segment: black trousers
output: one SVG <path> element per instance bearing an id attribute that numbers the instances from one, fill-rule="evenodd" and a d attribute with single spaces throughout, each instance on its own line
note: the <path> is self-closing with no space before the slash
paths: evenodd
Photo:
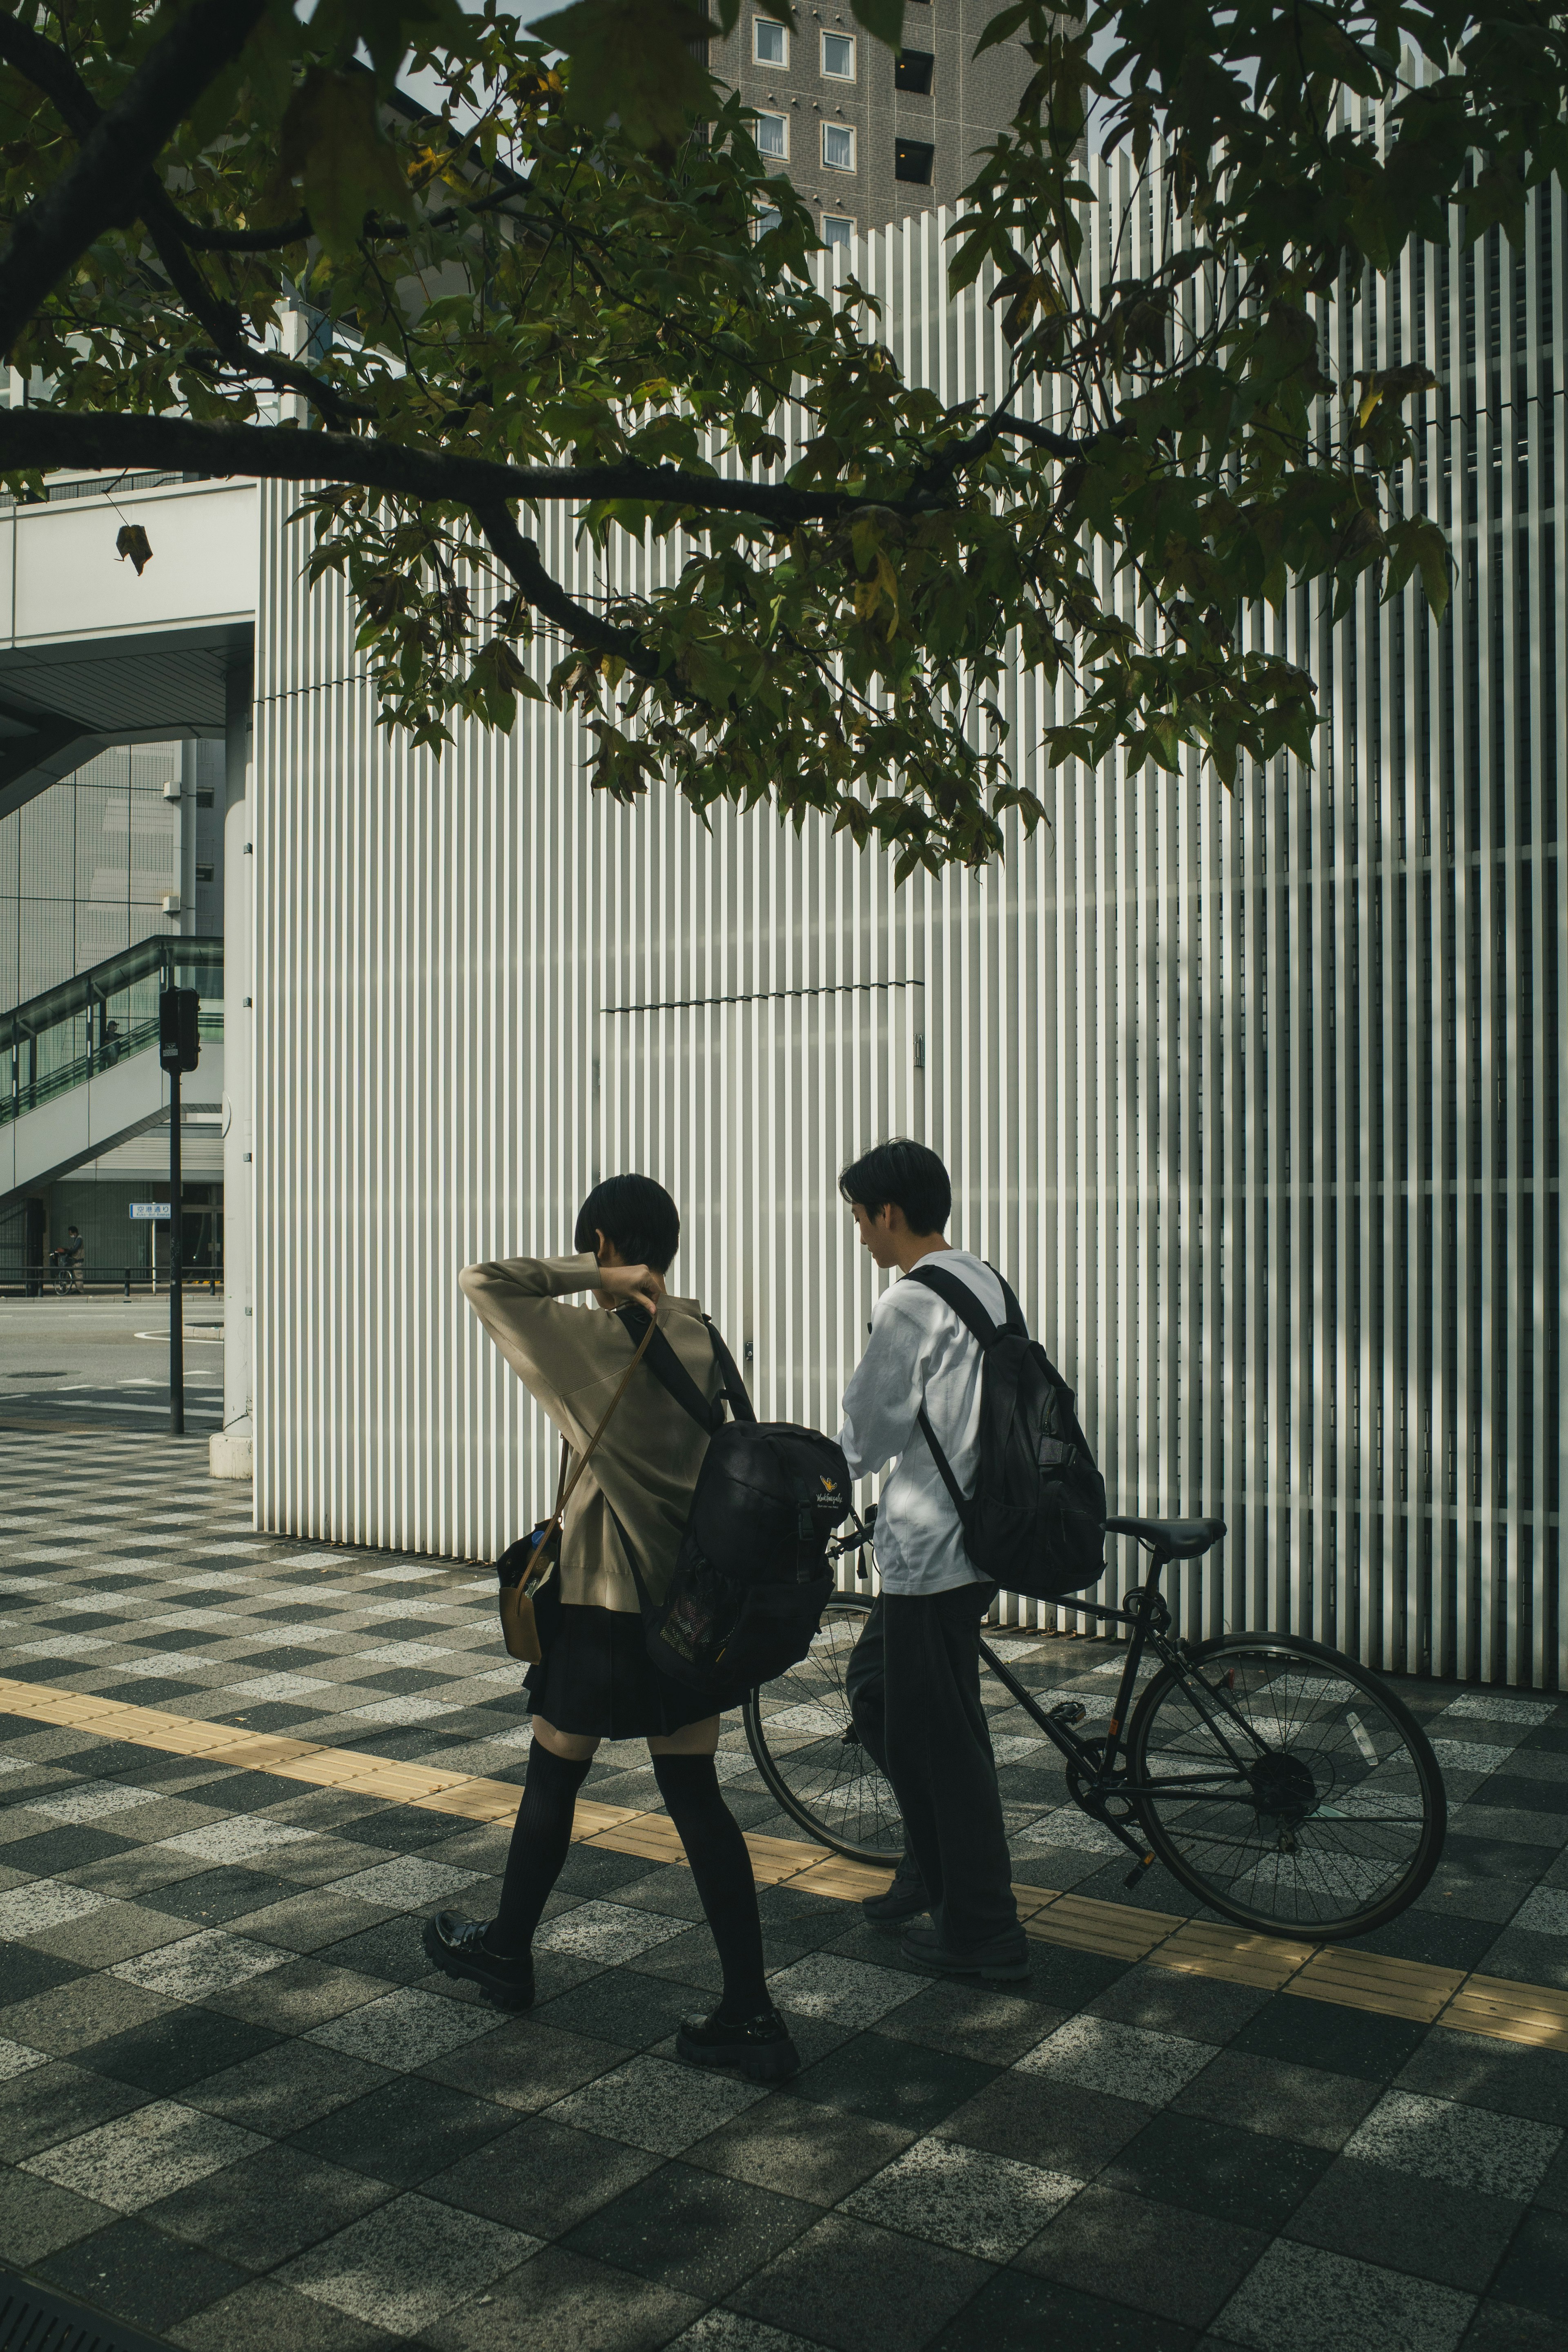
<path id="1" fill-rule="evenodd" d="M 847 1691 L 859 1738 L 891 1783 L 903 1814 L 907 1851 L 926 1886 L 935 1924 L 948 1947 L 963 1950 L 987 1942 L 1016 1926 L 1016 1909 L 1010 1885 L 1010 1859 L 979 1676 L 979 1632 L 996 1588 L 985 1582 L 924 1596 L 880 1595 L 846 1670 Z"/>

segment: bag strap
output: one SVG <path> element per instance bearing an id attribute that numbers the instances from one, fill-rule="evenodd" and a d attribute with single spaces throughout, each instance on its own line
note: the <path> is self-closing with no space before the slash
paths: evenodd
<path id="1" fill-rule="evenodd" d="M 711 1436 L 724 1424 L 723 1402 L 707 1399 L 663 1333 L 656 1330 L 647 1355 L 647 1367 L 678 1406 Z M 721 1375 L 722 1396 L 736 1421 L 753 1422 L 756 1415 L 739 1370 L 723 1340 L 709 1318 L 702 1318 Z M 616 1311 L 618 1318 L 634 1336 L 640 1328 L 647 1310 L 632 1304 Z"/>
<path id="2" fill-rule="evenodd" d="M 563 1444 L 562 1475 L 555 1509 L 541 1534 L 533 1551 L 542 1565 L 546 1546 L 562 1524 L 564 1510 L 645 1353 L 655 1328 L 652 1318 L 611 1400 L 576 1464 L 569 1481 L 564 1477 L 567 1449 Z M 521 1589 L 525 1591 L 534 1579 L 524 1578 Z"/>
<path id="3" fill-rule="evenodd" d="M 1003 1277 L 996 1277 L 1003 1291 L 1006 1321 L 999 1328 L 981 1305 L 970 1285 L 923 1262 L 905 1275 L 904 1279 L 919 1283 L 949 1306 L 984 1349 L 1005 1330 L 1016 1330 L 1026 1336 L 1026 1324 L 1017 1299 Z"/>
<path id="4" fill-rule="evenodd" d="M 917 1415 L 918 1423 L 957 1513 L 963 1528 L 967 1533 L 973 1507 L 971 1499 L 965 1497 L 957 1481 L 946 1454 L 937 1439 L 922 1402 Z"/>

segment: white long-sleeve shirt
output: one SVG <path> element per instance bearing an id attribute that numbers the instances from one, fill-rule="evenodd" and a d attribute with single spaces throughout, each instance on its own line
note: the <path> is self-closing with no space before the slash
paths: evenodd
<path id="1" fill-rule="evenodd" d="M 875 1304 L 869 1344 L 845 1392 L 839 1441 L 853 1476 L 874 1475 L 896 1457 L 896 1465 L 879 1502 L 875 1549 L 884 1591 L 921 1596 L 985 1580 L 968 1558 L 957 1513 L 917 1419 L 922 1402 L 963 1493 L 972 1493 L 978 1470 L 982 1357 L 978 1343 L 952 1309 L 921 1283 L 899 1279 Z M 1005 1304 L 1000 1281 L 984 1263 L 967 1251 L 952 1249 L 923 1261 L 966 1282 L 994 1322 L 1005 1320 Z"/>

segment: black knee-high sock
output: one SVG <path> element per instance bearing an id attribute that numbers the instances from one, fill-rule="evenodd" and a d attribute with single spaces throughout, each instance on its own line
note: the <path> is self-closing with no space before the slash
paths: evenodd
<path id="1" fill-rule="evenodd" d="M 523 1792 L 513 1830 L 497 1917 L 486 1930 L 486 1944 L 499 1955 L 516 1958 L 527 1952 L 545 1903 L 557 1880 L 568 1853 L 576 1796 L 593 1760 L 562 1759 L 537 1739 L 531 1747 Z"/>
<path id="2" fill-rule="evenodd" d="M 722 1966 L 723 1984 L 720 2015 L 734 2022 L 760 2014 L 771 2006 L 764 1978 L 762 1933 L 752 1870 L 742 1832 L 723 1799 L 711 1756 L 657 1755 L 651 1759 L 661 1796 L 681 1839 Z"/>

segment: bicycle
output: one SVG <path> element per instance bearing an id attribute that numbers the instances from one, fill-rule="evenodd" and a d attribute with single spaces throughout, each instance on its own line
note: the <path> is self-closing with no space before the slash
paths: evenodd
<path id="1" fill-rule="evenodd" d="M 1136 1540 L 1150 1556 L 1145 1579 L 1115 1608 L 1070 1598 L 1073 1610 L 1131 1632 L 1104 1734 L 1079 1735 L 1089 1710 L 1079 1697 L 1043 1706 L 983 1637 L 983 1669 L 1063 1755 L 1068 1791 L 1081 1811 L 1135 1856 L 1128 1887 L 1157 1859 L 1191 1895 L 1237 1927 L 1324 1942 L 1372 1933 L 1405 1910 L 1429 1881 L 1444 1846 L 1447 1798 L 1429 1742 L 1400 1699 L 1373 1672 L 1337 1652 L 1296 1635 L 1238 1633 L 1194 1644 L 1175 1633 L 1159 1580 L 1167 1565 L 1201 1559 L 1226 1533 L 1221 1520 L 1108 1519 L 1106 1533 Z M 844 1688 L 844 1668 L 872 1603 L 862 1594 L 836 1594 L 806 1660 L 748 1697 L 742 1717 L 761 1779 L 786 1813 L 822 1844 L 853 1860 L 892 1866 L 903 1848 L 901 1822 L 893 1791 L 860 1740 Z M 874 1533 L 868 1526 L 829 1547 L 835 1559 L 863 1550 Z M 1137 1688 L 1146 1652 L 1159 1662 L 1141 1694 Z M 983 1687 L 989 1714 L 1006 1705 Z"/>
<path id="2" fill-rule="evenodd" d="M 75 1295 L 83 1287 L 79 1268 L 75 1261 L 67 1257 L 63 1251 L 52 1251 L 50 1255 L 50 1271 L 53 1288 L 58 1295 Z"/>

